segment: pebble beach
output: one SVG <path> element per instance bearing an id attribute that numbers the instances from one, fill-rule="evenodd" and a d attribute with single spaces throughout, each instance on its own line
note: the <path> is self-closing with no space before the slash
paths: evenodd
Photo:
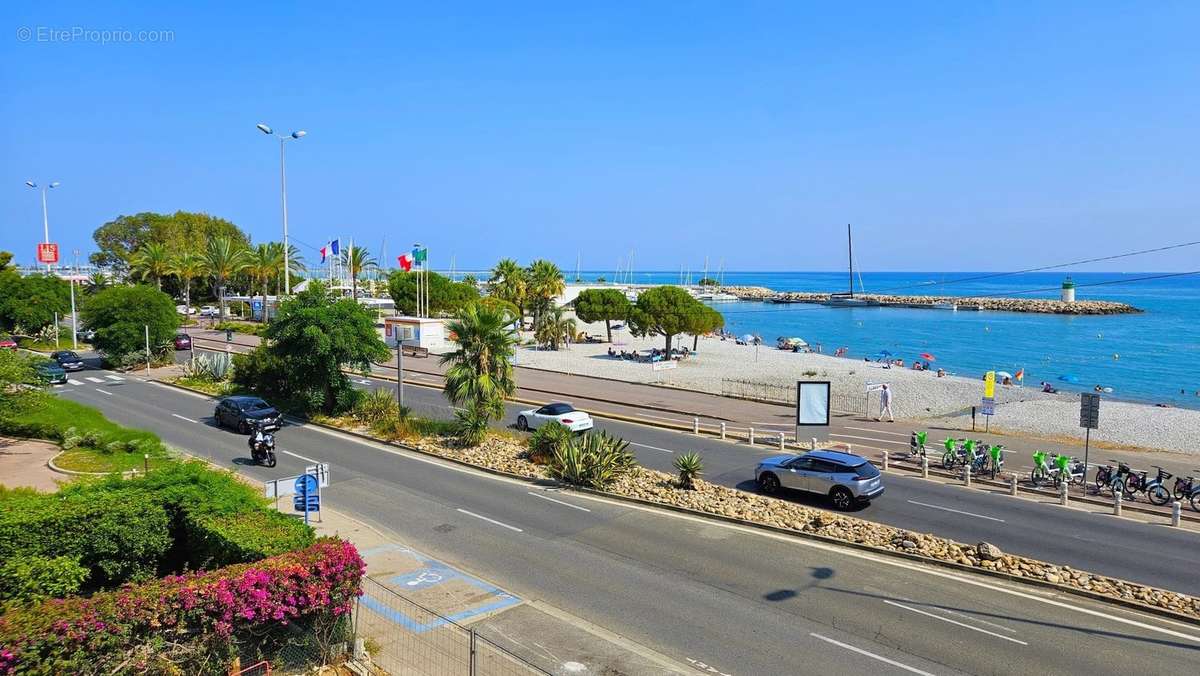
<path id="1" fill-rule="evenodd" d="M 773 343 L 758 346 L 738 345 L 731 339 L 700 337 L 696 354 L 672 369 L 655 371 L 651 364 L 608 357 L 608 349 L 646 351 L 664 346 L 663 338 L 640 339 L 615 330 L 613 343 L 578 343 L 556 353 L 522 345 L 516 354 L 519 365 L 584 375 L 671 386 L 719 394 L 727 392 L 731 381 L 763 383 L 770 389 L 792 388 L 799 379 L 830 380 L 835 398 L 864 397 L 868 383 L 888 383 L 893 391 L 893 409 L 897 418 L 928 421 L 970 416 L 970 407 L 979 405 L 983 390 L 982 380 L 951 375 L 938 378 L 936 372 L 894 367 L 888 369 L 863 360 L 777 350 Z M 1103 401 L 1100 429 L 1093 431 L 1093 439 L 1128 447 L 1195 453 L 1194 434 L 1200 427 L 1200 411 L 1107 400 Z M 1050 437 L 1078 437 L 1079 394 L 1075 393 L 1047 394 L 1035 383 L 1022 387 L 996 385 L 996 414 L 990 422 L 994 428 Z M 579 324 L 579 329 L 594 335 L 604 335 L 604 324 Z M 692 336 L 679 336 L 672 345 L 692 349 Z"/>

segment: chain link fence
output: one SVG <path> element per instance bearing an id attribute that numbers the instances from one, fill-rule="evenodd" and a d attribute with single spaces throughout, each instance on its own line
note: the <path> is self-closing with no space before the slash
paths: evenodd
<path id="1" fill-rule="evenodd" d="M 721 379 L 721 395 L 725 396 L 763 402 L 795 406 L 797 393 L 795 382 L 768 382 L 738 379 Z M 831 392 L 830 406 L 834 414 L 867 415 L 867 395 L 863 393 L 850 393 L 834 388 Z"/>
<path id="2" fill-rule="evenodd" d="M 355 607 L 353 622 L 354 645 L 361 645 L 368 655 L 374 673 L 394 676 L 413 674 L 432 676 L 549 676 L 549 674 L 474 631 L 410 600 L 372 579 L 363 578 L 363 593 Z"/>

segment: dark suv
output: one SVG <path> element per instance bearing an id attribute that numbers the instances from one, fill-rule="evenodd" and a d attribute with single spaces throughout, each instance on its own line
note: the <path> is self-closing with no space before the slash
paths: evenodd
<path id="1" fill-rule="evenodd" d="M 56 362 L 65 370 L 70 371 L 81 370 L 86 366 L 77 353 L 69 350 L 63 350 L 51 353 L 50 358 Z"/>
<path id="2" fill-rule="evenodd" d="M 234 427 L 240 434 L 248 434 L 251 430 L 251 424 L 261 424 L 264 431 L 272 431 L 280 429 L 282 420 L 280 412 L 260 398 L 248 396 L 231 396 L 220 401 L 216 407 L 214 414 L 215 423 L 219 426 Z"/>

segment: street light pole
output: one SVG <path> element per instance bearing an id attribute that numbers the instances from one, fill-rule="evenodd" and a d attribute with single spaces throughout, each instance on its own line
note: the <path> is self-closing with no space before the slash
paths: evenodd
<path id="1" fill-rule="evenodd" d="M 40 187 L 42 205 L 43 211 L 44 243 L 49 245 L 48 224 L 47 191 L 62 184 L 56 180 Z M 38 184 L 32 181 L 25 181 L 27 186 L 34 189 L 39 189 Z M 50 264 L 46 262 L 46 271 L 50 272 Z"/>
<path id="2" fill-rule="evenodd" d="M 278 137 L 280 144 L 281 201 L 282 207 L 284 262 L 284 295 L 290 295 L 290 254 L 288 224 L 286 169 L 285 146 L 286 141 L 300 139 L 308 133 L 303 130 L 294 131 L 289 135 L 276 134 L 270 126 L 261 123 L 255 126 L 265 134 Z"/>

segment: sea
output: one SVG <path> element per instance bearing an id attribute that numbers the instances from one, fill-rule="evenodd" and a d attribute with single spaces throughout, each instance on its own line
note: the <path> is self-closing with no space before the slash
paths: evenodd
<path id="1" fill-rule="evenodd" d="M 1145 311 L 1139 314 L 1092 316 L 1046 315 L 1020 313 L 892 308 L 832 308 L 814 304 L 776 304 L 740 301 L 711 304 L 725 316 L 726 330 L 738 335 L 755 334 L 772 346 L 778 337 L 799 337 L 830 355 L 839 347 L 847 347 L 849 356 L 861 359 L 887 351 L 909 364 L 925 352 L 937 358 L 933 365 L 956 375 L 979 378 L 987 371 L 1025 372 L 1025 386 L 1036 387 L 1045 380 L 1061 391 L 1093 391 L 1097 385 L 1105 389 L 1104 398 L 1200 409 L 1200 275 L 1144 279 L 1169 273 L 1125 273 L 1071 272 L 1078 300 L 1109 300 L 1130 304 Z M 1021 298 L 1058 298 L 1067 272 L 1039 272 L 960 281 L 996 273 L 979 272 L 864 272 L 855 274 L 856 292 L 959 296 L 1011 296 Z M 724 286 L 762 286 L 778 291 L 840 292 L 848 289 L 847 272 L 727 272 L 722 273 Z M 680 284 L 678 271 L 638 272 L 631 281 L 636 284 Z M 579 273 L 584 281 L 614 280 L 612 271 Z"/>

